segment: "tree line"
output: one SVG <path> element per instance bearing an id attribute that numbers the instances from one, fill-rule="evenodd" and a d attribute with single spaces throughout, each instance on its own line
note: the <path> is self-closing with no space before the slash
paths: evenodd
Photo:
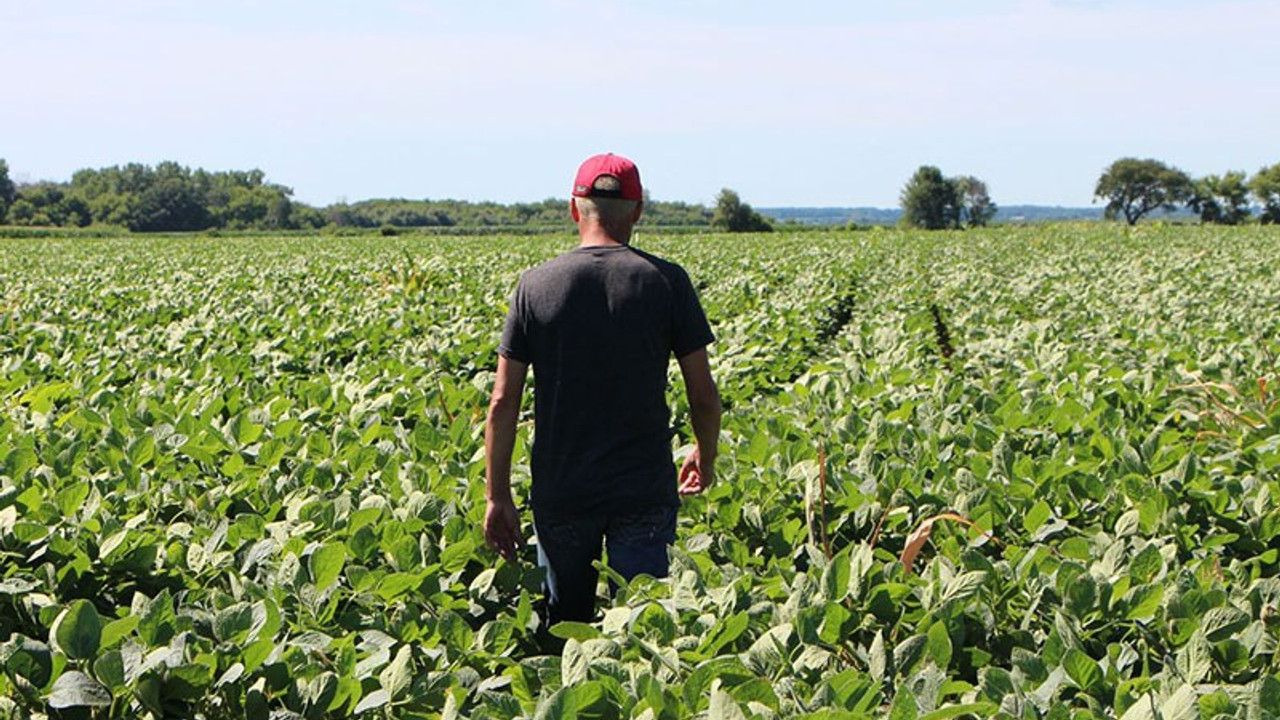
<path id="1" fill-rule="evenodd" d="M 173 162 L 163 162 L 153 167 L 135 163 L 99 169 L 83 169 L 75 172 L 70 182 L 39 182 L 16 186 L 8 176 L 7 163 L 0 159 L 0 221 L 15 225 L 71 227 L 86 227 L 94 224 L 121 227 L 134 231 L 186 231 L 214 229 L 282 229 L 319 227 L 326 222 L 319 211 L 291 200 L 292 189 L 268 182 L 261 170 L 217 172 L 193 170 Z"/>
<path id="2" fill-rule="evenodd" d="M 267 181 L 262 170 L 212 172 L 165 161 L 153 167 L 137 163 L 77 171 L 69 182 L 13 183 L 6 160 L 0 158 L 0 224 L 64 227 L 110 226 L 136 231 L 267 230 L 339 228 L 488 227 L 566 227 L 570 224 L 563 200 L 508 204 L 446 200 L 377 199 L 315 207 L 294 200 L 292 188 Z M 1120 158 L 1105 169 L 1097 181 L 1093 197 L 1106 201 L 1104 217 L 1134 223 L 1154 210 L 1186 208 L 1206 223 L 1232 225 L 1250 221 L 1255 215 L 1262 224 L 1280 223 L 1280 163 L 1263 168 L 1250 177 L 1240 170 L 1197 178 L 1155 159 Z M 986 226 L 998 211 L 983 180 L 967 175 L 947 177 L 937 167 L 925 165 L 915 172 L 900 192 L 903 225 L 927 229 L 955 229 Z M 707 227 L 730 232 L 768 232 L 773 225 L 732 190 L 722 189 L 712 210 L 698 204 L 646 201 L 645 225 Z"/>
<path id="3" fill-rule="evenodd" d="M 0 224 L 64 227 L 112 226 L 139 232 L 164 231 L 317 229 L 327 227 L 375 228 L 520 226 L 567 227 L 571 224 L 566 200 L 549 199 L 541 202 L 509 204 L 447 200 L 378 199 L 316 207 L 292 199 L 293 189 L 267 181 L 262 170 L 213 172 L 185 167 L 175 162 L 163 162 L 153 167 L 139 163 L 77 171 L 69 182 L 41 182 L 18 185 L 11 180 L 7 163 L 0 158 Z M 646 202 L 645 224 L 672 226 L 709 226 L 713 212 L 700 205 L 677 202 Z"/>
<path id="4" fill-rule="evenodd" d="M 1248 222 L 1256 207 L 1261 224 L 1280 223 L 1280 163 L 1262 168 L 1251 177 L 1240 171 L 1195 178 L 1176 168 L 1154 159 L 1120 158 L 1104 169 L 1095 186 L 1094 198 L 1105 200 L 1104 218 L 1123 219 L 1131 225 L 1157 208 L 1172 212 L 1183 207 L 1197 215 L 1202 223 L 1232 225 Z M 947 178 L 935 166 L 921 166 L 901 190 L 902 224 L 925 229 L 954 229 L 986 225 L 995 215 L 998 206 L 989 197 L 985 183 L 972 176 Z"/>
<path id="5" fill-rule="evenodd" d="M 1154 159 L 1123 158 L 1114 162 L 1102 173 L 1095 187 L 1095 197 L 1106 200 L 1105 216 L 1110 219 L 1123 218 L 1130 226 L 1155 209 L 1174 210 L 1182 206 L 1197 214 L 1203 223 L 1233 225 L 1248 221 L 1257 205 L 1259 222 L 1266 224 L 1280 223 L 1280 163 L 1262 168 L 1251 177 L 1240 171 L 1229 171 L 1223 174 L 1194 178 L 1176 168 Z"/>

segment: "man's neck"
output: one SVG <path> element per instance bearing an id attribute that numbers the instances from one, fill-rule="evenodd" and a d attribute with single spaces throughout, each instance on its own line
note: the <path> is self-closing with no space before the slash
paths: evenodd
<path id="1" fill-rule="evenodd" d="M 611 231 L 597 223 L 579 225 L 580 237 L 580 247 L 620 246 L 629 244 L 631 234 L 629 230 L 625 232 Z"/>

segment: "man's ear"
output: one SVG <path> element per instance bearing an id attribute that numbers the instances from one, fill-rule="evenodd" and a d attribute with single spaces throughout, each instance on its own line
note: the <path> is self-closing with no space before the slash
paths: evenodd
<path id="1" fill-rule="evenodd" d="M 569 203 L 570 209 L 570 213 L 573 220 L 576 223 L 580 222 L 580 213 L 576 203 L 576 198 L 571 197 Z"/>
<path id="2" fill-rule="evenodd" d="M 633 220 L 633 224 L 638 223 L 643 213 L 644 203 L 643 199 L 639 201 L 637 201 L 634 213 Z"/>

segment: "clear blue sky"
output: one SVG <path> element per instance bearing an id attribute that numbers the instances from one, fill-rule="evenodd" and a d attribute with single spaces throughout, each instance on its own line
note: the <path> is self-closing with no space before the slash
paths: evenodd
<path id="1" fill-rule="evenodd" d="M 901 185 L 921 163 L 985 179 L 997 203 L 1087 205 L 1100 170 L 1119 156 L 1155 157 L 1199 175 L 1280 163 L 1279 1 L 1271 0 L 912 0 L 880 3 L 731 0 L 348 1 L 0 0 L 0 54 L 8 70 L 0 96 L 0 152 L 18 181 L 65 180 L 78 168 L 167 160 L 214 170 L 260 168 L 309 204 L 380 197 L 529 201 L 566 196 L 574 168 L 588 154 L 611 150 L 635 158 L 653 199 L 709 203 L 727 185 L 755 206 L 895 206 Z"/>

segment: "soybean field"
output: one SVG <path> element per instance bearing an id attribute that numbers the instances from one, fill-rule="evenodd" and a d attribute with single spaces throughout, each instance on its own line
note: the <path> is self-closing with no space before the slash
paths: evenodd
<path id="1" fill-rule="evenodd" d="M 717 336 L 711 358 L 726 410 L 716 486 L 683 502 L 670 577 L 625 583 L 593 623 L 540 626 L 540 576 L 530 549 L 508 564 L 483 545 L 483 422 L 507 300 L 521 271 L 575 245 L 575 237 L 63 237 L 0 240 L 0 718 L 550 718 L 932 720 L 951 718 L 1189 720 L 1280 718 L 1280 230 L 1258 226 L 1235 228 L 1069 224 L 936 233 L 892 230 L 670 236 L 641 228 L 635 245 L 683 264 L 695 282 Z M 673 458 L 692 444 L 680 377 L 672 362 Z M 514 471 L 517 497 L 527 495 L 532 403 L 526 400 Z"/>

